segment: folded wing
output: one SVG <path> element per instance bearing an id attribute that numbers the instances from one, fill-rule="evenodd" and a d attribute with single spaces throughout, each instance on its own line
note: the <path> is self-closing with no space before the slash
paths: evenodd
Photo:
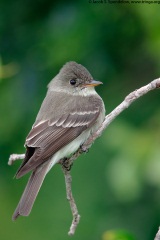
<path id="1" fill-rule="evenodd" d="M 87 109 L 72 111 L 68 114 L 63 114 L 60 118 L 56 119 L 52 119 L 39 122 L 39 121 L 35 123 L 32 129 L 26 139 L 26 153 L 25 158 L 22 164 L 18 170 L 16 176 L 18 178 L 24 175 L 28 172 L 36 168 L 45 162 L 51 157 L 59 150 L 68 144 L 80 135 L 84 131 L 94 125 L 100 113 L 100 106 L 96 107 L 90 104 L 90 109 L 87 105 Z"/>

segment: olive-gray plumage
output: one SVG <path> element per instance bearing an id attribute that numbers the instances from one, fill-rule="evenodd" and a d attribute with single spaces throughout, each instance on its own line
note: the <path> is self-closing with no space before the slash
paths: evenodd
<path id="1" fill-rule="evenodd" d="M 59 162 L 59 160 L 72 154 L 79 148 L 92 133 L 96 131 L 104 119 L 105 111 L 103 102 L 99 95 L 94 91 L 94 86 L 98 85 L 102 82 L 94 81 L 91 75 L 85 67 L 75 62 L 67 62 L 62 68 L 57 76 L 49 83 L 47 94 L 43 102 L 34 124 L 30 132 L 27 137 L 25 142 L 26 150 L 25 158 L 17 172 L 16 176 L 18 179 L 30 171 L 33 171 L 18 205 L 13 215 L 14 220 L 20 215 L 26 216 L 29 215 L 39 190 L 46 175 L 53 165 Z"/>

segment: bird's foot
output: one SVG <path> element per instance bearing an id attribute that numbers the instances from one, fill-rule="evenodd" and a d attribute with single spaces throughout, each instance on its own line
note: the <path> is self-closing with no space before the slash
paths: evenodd
<path id="1" fill-rule="evenodd" d="M 88 153 L 89 151 L 89 149 L 82 145 L 80 147 L 80 152 L 83 153 Z"/>
<path id="2" fill-rule="evenodd" d="M 64 158 L 62 162 L 62 166 L 68 171 L 70 171 L 72 167 L 73 163 L 72 164 L 69 160 L 69 158 Z"/>

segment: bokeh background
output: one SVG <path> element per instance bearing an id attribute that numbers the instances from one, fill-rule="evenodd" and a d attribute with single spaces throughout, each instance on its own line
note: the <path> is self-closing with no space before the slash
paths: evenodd
<path id="1" fill-rule="evenodd" d="M 86 0 L 76 1 L 30 0 L 26 1 L 18 0 L 0 0 L 0 7 L 0 239 L 32 240 L 53 239 L 59 240 L 70 239 L 67 234 L 72 218 L 69 205 L 66 198 L 63 174 L 59 165 L 55 166 L 46 177 L 31 214 L 28 218 L 21 217 L 15 222 L 10 221 L 12 214 L 18 202 L 27 181 L 28 175 L 19 180 L 12 179 L 20 163 L 16 162 L 11 168 L 7 165 L 9 154 L 14 153 L 23 153 L 25 138 L 34 122 L 35 118 L 46 92 L 46 87 L 49 82 L 57 73 L 65 62 L 73 60 L 86 66 L 96 80 L 103 81 L 103 86 L 98 86 L 97 91 L 102 97 L 105 103 L 107 113 L 113 110 L 124 98 L 128 93 L 148 83 L 152 80 L 160 76 L 160 32 L 159 28 L 160 16 L 160 4 L 128 4 L 90 3 Z M 73 183 L 73 191 L 81 216 L 81 220 L 73 240 L 150 240 L 154 238 L 160 224 L 160 90 L 155 90 L 142 97 L 121 114 L 108 128 L 92 147 L 88 153 L 80 157 L 74 164 L 72 169 Z"/>

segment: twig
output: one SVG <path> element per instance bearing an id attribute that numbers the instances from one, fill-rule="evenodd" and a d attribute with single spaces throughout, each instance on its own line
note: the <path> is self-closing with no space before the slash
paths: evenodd
<path id="1" fill-rule="evenodd" d="M 85 152 L 88 149 L 95 140 L 96 139 L 101 136 L 102 133 L 115 118 L 123 111 L 127 108 L 136 100 L 150 91 L 155 89 L 160 88 L 160 78 L 153 80 L 152 82 L 132 92 L 125 98 L 123 102 L 114 109 L 110 114 L 106 115 L 106 116 L 102 124 L 94 135 L 90 136 L 84 144 L 83 144 L 82 148 Z"/>
<path id="2" fill-rule="evenodd" d="M 70 172 L 70 170 L 68 170 L 62 163 L 62 168 L 65 178 L 66 190 L 67 200 L 69 201 L 70 205 L 70 206 L 72 213 L 73 218 L 72 223 L 70 227 L 70 229 L 68 233 L 69 236 L 74 235 L 76 229 L 79 223 L 80 219 L 80 215 L 79 215 L 77 207 L 74 199 L 72 193 L 71 185 L 72 179 Z"/>
<path id="3" fill-rule="evenodd" d="M 8 165 L 12 165 L 15 161 L 24 159 L 25 158 L 25 154 L 13 154 L 11 155 L 10 155 L 8 163 Z"/>
<path id="4" fill-rule="evenodd" d="M 96 139 L 101 136 L 102 133 L 117 116 L 123 111 L 127 108 L 136 100 L 150 91 L 155 89 L 160 88 L 160 78 L 153 80 L 152 82 L 147 85 L 140 88 L 132 92 L 126 97 L 122 103 L 115 108 L 112 112 L 107 115 L 106 116 L 103 122 L 97 131 L 93 135 L 88 138 L 86 142 L 82 145 L 80 149 L 77 150 L 77 152 L 67 159 L 67 170 L 63 159 L 61 159 L 59 163 L 62 165 L 63 172 L 65 177 L 66 190 L 67 194 L 67 199 L 69 200 L 72 213 L 73 217 L 73 220 L 70 228 L 69 235 L 73 235 L 79 222 L 80 218 L 72 193 L 71 184 L 71 180 L 70 169 L 72 165 L 74 160 L 78 158 L 83 152 L 87 152 L 88 150 Z M 11 165 L 15 160 L 24 158 L 24 155 L 19 155 L 13 154 L 15 155 L 11 155 L 9 161 L 9 165 Z M 159 230 L 156 236 L 155 240 L 160 240 L 160 234 Z"/>
<path id="5" fill-rule="evenodd" d="M 160 226 L 159 229 L 154 239 L 155 240 L 160 240 Z"/>

